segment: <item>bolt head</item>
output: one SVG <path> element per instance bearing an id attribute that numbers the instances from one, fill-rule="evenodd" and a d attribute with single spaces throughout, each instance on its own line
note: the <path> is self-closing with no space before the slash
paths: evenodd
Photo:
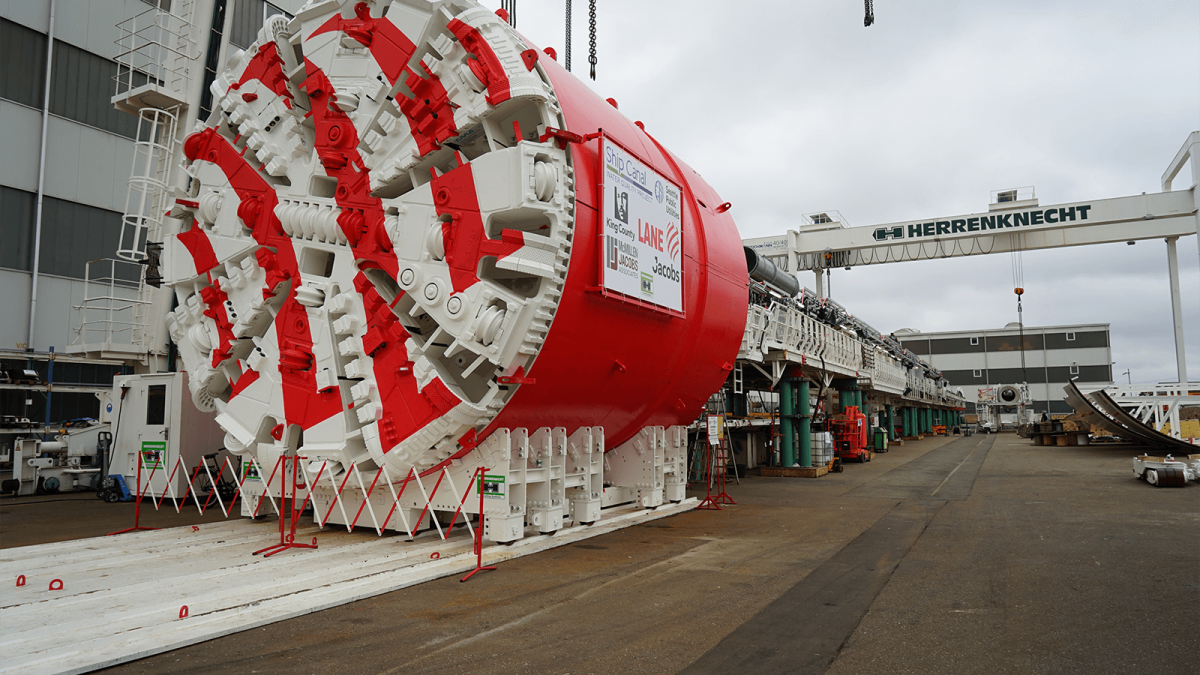
<path id="1" fill-rule="evenodd" d="M 401 272 L 400 278 L 400 282 L 405 285 L 411 285 L 415 280 L 415 272 L 411 269 L 406 269 Z"/>
<path id="2" fill-rule="evenodd" d="M 439 293 L 439 289 L 436 284 L 431 282 L 424 287 L 424 296 L 427 300 L 432 301 L 438 297 Z"/>

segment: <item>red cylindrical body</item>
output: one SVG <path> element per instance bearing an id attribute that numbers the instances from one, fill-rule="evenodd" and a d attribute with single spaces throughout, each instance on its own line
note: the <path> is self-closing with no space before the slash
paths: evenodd
<path id="1" fill-rule="evenodd" d="M 748 275 L 740 236 L 727 210 L 717 213 L 722 200 L 700 176 L 552 59 L 542 58 L 570 131 L 583 135 L 601 131 L 682 189 L 683 268 L 684 312 L 681 318 L 599 294 L 602 174 L 599 139 L 571 144 L 576 190 L 575 232 L 567 277 L 559 307 L 544 344 L 529 373 L 537 383 L 520 387 L 494 422 L 492 427 L 603 426 L 608 449 L 625 442 L 642 427 L 687 424 L 696 418 L 710 395 L 724 382 L 736 358 L 746 322 Z"/>

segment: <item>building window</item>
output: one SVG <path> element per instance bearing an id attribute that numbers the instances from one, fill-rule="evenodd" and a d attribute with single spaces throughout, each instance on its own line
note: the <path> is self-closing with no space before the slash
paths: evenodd
<path id="1" fill-rule="evenodd" d="M 975 346 L 979 345 L 979 338 L 977 337 L 971 337 L 970 340 L 970 344 L 971 346 Z"/>
<path id="2" fill-rule="evenodd" d="M 239 0 L 234 4 L 232 24 L 229 39 L 231 45 L 244 49 L 249 48 L 257 38 L 258 32 L 263 26 L 266 19 L 277 14 L 283 15 L 290 20 L 293 16 L 265 0 Z"/>
<path id="3" fill-rule="evenodd" d="M 973 377 L 978 378 L 982 377 L 982 370 L 980 369 L 974 369 L 973 372 Z"/>
<path id="4" fill-rule="evenodd" d="M 1079 366 L 1075 365 L 1071 365 L 1069 369 L 1069 374 L 1072 375 L 1078 375 L 1079 373 Z"/>
<path id="5" fill-rule="evenodd" d="M 1066 338 L 1064 338 L 1068 341 L 1073 341 L 1076 339 L 1075 334 L 1074 332 L 1067 332 L 1066 334 Z"/>

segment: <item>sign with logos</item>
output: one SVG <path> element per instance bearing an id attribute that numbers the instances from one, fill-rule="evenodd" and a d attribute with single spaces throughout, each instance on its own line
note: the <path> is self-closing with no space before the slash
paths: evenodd
<path id="1" fill-rule="evenodd" d="M 484 479 L 481 484 L 477 482 L 476 491 L 477 495 L 481 489 L 485 499 L 504 499 L 505 495 L 505 476 L 501 474 L 485 474 Z"/>
<path id="2" fill-rule="evenodd" d="M 603 252 L 601 268 L 601 286 L 607 290 L 676 312 L 683 313 L 682 288 L 683 265 L 682 194 L 679 188 L 606 137 L 601 144 L 603 175 L 603 193 L 600 212 L 603 224 Z"/>
<path id="3" fill-rule="evenodd" d="M 164 464 L 167 445 L 166 441 L 142 441 L 141 446 L 141 463 L 144 470 L 163 468 Z"/>
<path id="4" fill-rule="evenodd" d="M 708 415 L 707 420 L 708 441 L 710 445 L 719 445 L 724 438 L 724 418 L 720 415 Z"/>
<path id="5" fill-rule="evenodd" d="M 1089 220 L 1089 212 L 1093 207 L 1090 203 L 1073 206 L 1006 212 L 937 221 L 919 222 L 875 228 L 871 236 L 877 241 L 882 242 L 908 239 L 929 238 L 951 235 L 973 233 L 991 233 L 1005 229 Z"/>

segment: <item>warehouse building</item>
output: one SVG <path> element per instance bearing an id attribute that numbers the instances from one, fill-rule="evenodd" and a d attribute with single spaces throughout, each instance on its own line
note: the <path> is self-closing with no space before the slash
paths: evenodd
<path id="1" fill-rule="evenodd" d="M 1000 385 L 1028 382 L 1033 413 L 1068 414 L 1073 410 L 1063 399 L 1063 387 L 1073 378 L 1083 387 L 1101 387 L 1112 383 L 1112 363 L 1109 324 L 1084 324 L 1021 328 L 1015 321 L 1000 329 L 938 332 L 922 332 L 911 329 L 900 329 L 893 334 L 907 348 L 941 371 L 952 385 L 961 389 L 968 400 L 968 412 L 972 411 L 974 401 L 979 401 L 979 391 Z M 1022 332 L 1024 336 L 1024 375 L 1022 371 Z"/>
<path id="2" fill-rule="evenodd" d="M 142 266 L 116 259 L 124 217 L 137 211 L 136 199 L 127 201 L 138 141 L 147 139 L 137 115 L 117 110 L 112 100 L 122 78 L 127 88 L 158 80 L 141 58 L 152 30 L 131 39 L 130 26 L 171 25 L 162 12 L 172 11 L 172 0 L 26 0 L 0 3 L 0 116 L 5 126 L 0 147 L 0 285 L 7 291 L 0 296 L 0 349 L 9 357 L 24 349 L 61 354 L 82 343 L 106 342 L 105 359 L 61 358 L 52 371 L 46 359 L 0 358 L 0 369 L 34 369 L 45 382 L 107 385 L 117 371 L 166 370 L 166 334 L 153 335 L 149 351 L 136 333 L 151 322 L 137 311 Z M 296 10 L 304 0 L 194 0 L 175 9 L 188 9 L 191 21 L 211 27 L 209 44 L 193 44 L 188 91 L 174 142 L 178 142 L 205 106 L 204 94 L 215 73 L 203 67 L 223 63 L 227 54 L 252 44 L 266 16 Z M 42 394 L 7 389 L 0 394 L 4 414 L 54 420 L 96 415 L 98 403 L 90 392 L 56 393 L 52 398 Z M 90 300 L 91 314 L 79 311 Z M 144 50 L 130 55 L 130 45 Z"/>

